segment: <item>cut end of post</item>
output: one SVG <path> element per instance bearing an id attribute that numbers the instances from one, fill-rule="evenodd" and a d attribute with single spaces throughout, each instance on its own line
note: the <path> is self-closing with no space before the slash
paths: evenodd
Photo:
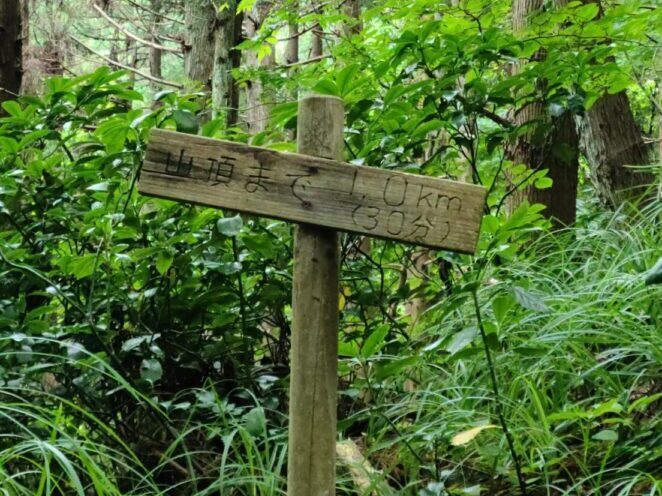
<path id="1" fill-rule="evenodd" d="M 299 100 L 297 148 L 299 153 L 330 159 L 341 160 L 343 153 L 343 138 L 344 104 L 342 100 L 335 96 L 312 94 Z"/>

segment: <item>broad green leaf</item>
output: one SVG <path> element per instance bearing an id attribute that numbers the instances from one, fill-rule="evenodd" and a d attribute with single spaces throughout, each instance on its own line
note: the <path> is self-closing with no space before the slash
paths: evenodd
<path id="1" fill-rule="evenodd" d="M 380 325 L 376 330 L 371 333 L 365 341 L 361 349 L 361 354 L 364 358 L 368 358 L 372 356 L 384 347 L 385 343 L 384 339 L 388 333 L 389 327 L 386 325 Z"/>
<path id="2" fill-rule="evenodd" d="M 537 178 L 534 183 L 534 187 L 538 189 L 548 189 L 552 187 L 553 186 L 553 182 L 552 178 L 546 177 L 540 177 L 542 178 Z"/>
<path id="3" fill-rule="evenodd" d="M 234 274 L 240 272 L 242 269 L 242 262 L 225 262 L 218 264 L 218 268 L 221 273 L 228 275 Z"/>
<path id="4" fill-rule="evenodd" d="M 97 183 L 87 187 L 86 190 L 90 191 L 99 192 L 103 192 L 108 191 L 109 186 L 108 182 L 100 182 L 102 183 Z"/>
<path id="5" fill-rule="evenodd" d="M 169 100 L 173 100 L 169 103 L 174 103 L 177 93 L 173 90 L 162 90 L 156 93 L 155 93 L 153 98 L 155 102 L 156 101 Z"/>
<path id="6" fill-rule="evenodd" d="M 375 376 L 378 381 L 384 380 L 384 379 L 401 373 L 417 364 L 420 359 L 416 356 L 412 356 L 378 363 L 375 372 Z"/>
<path id="7" fill-rule="evenodd" d="M 2 103 L 2 107 L 7 113 L 13 117 L 22 117 L 23 113 L 20 106 L 15 100 L 9 100 Z"/>
<path id="8" fill-rule="evenodd" d="M 491 303 L 491 304 L 495 319 L 499 323 L 503 322 L 509 310 L 511 309 L 515 302 L 511 295 L 505 295 L 494 298 Z"/>
<path id="9" fill-rule="evenodd" d="M 662 283 L 662 258 L 661 256 L 651 269 L 644 274 L 644 280 L 646 285 L 653 285 Z"/>
<path id="10" fill-rule="evenodd" d="M 628 413 L 631 413 L 635 411 L 639 412 L 643 412 L 647 407 L 658 400 L 662 399 L 662 393 L 657 393 L 650 396 L 644 396 L 638 399 L 631 404 L 628 409 Z"/>
<path id="11" fill-rule="evenodd" d="M 340 91 L 336 83 L 329 79 L 322 79 L 314 86 L 313 90 L 318 93 L 323 94 L 335 96 L 340 96 Z"/>
<path id="12" fill-rule="evenodd" d="M 255 407 L 248 412 L 244 417 L 245 427 L 248 432 L 254 437 L 263 436 L 266 430 L 266 419 L 265 414 L 263 408 L 259 407 Z"/>
<path id="13" fill-rule="evenodd" d="M 178 109 L 173 112 L 172 117 L 175 122 L 177 131 L 184 133 L 191 134 L 197 134 L 199 127 L 199 123 L 196 115 L 192 112 L 185 110 Z"/>
<path id="14" fill-rule="evenodd" d="M 338 352 L 339 356 L 341 356 L 353 358 L 359 356 L 359 347 L 356 341 L 348 341 L 340 340 L 338 344 Z"/>
<path id="15" fill-rule="evenodd" d="M 519 286 L 512 286 L 513 293 L 516 300 L 523 308 L 534 311 L 546 313 L 546 312 L 550 312 L 550 308 L 545 304 L 545 302 L 536 296 Z"/>
<path id="16" fill-rule="evenodd" d="M 151 358 L 153 359 L 144 359 L 141 364 L 140 370 L 140 374 L 141 378 L 152 383 L 156 382 L 161 378 L 163 373 L 161 363 L 157 359 Z"/>
<path id="17" fill-rule="evenodd" d="M 114 118 L 104 122 L 98 126 L 94 133 L 101 141 L 109 154 L 118 153 L 123 149 L 126 138 L 131 124 L 119 118 Z"/>
<path id="18" fill-rule="evenodd" d="M 593 440 L 601 441 L 614 442 L 618 441 L 618 435 L 616 431 L 608 429 L 606 429 L 599 432 L 592 436 Z"/>
<path id="19" fill-rule="evenodd" d="M 452 356 L 468 346 L 475 340 L 478 335 L 478 329 L 475 327 L 470 327 L 464 329 L 458 333 L 454 334 L 449 344 L 447 345 L 446 349 Z"/>
<path id="20" fill-rule="evenodd" d="M 156 268 L 160 275 L 165 275 L 172 264 L 173 260 L 173 254 L 165 250 L 163 250 L 158 253 L 156 261 Z"/>
<path id="21" fill-rule="evenodd" d="M 121 350 L 124 352 L 129 352 L 140 347 L 144 343 L 150 341 L 154 339 L 156 335 L 143 335 L 145 336 L 140 336 L 129 339 L 122 343 Z"/>
<path id="22" fill-rule="evenodd" d="M 469 443 L 476 438 L 479 434 L 485 430 L 490 429 L 498 428 L 498 426 L 491 424 L 484 425 L 472 428 L 455 435 L 451 440 L 451 444 L 456 447 L 465 445 Z"/>
<path id="23" fill-rule="evenodd" d="M 97 257 L 95 254 L 89 254 L 80 257 L 72 258 L 68 264 L 68 269 L 77 279 L 81 279 L 90 276 L 94 271 L 96 261 Z"/>
<path id="24" fill-rule="evenodd" d="M 353 83 L 360 68 L 359 64 L 351 64 L 340 71 L 337 76 L 336 81 L 338 94 L 342 96 L 348 95 L 346 94 L 353 90 Z"/>
<path id="25" fill-rule="evenodd" d="M 237 236 L 235 235 L 239 234 L 243 225 L 243 221 L 240 215 L 235 216 L 222 218 L 218 220 L 216 225 L 219 232 L 224 235 L 230 237 Z"/>

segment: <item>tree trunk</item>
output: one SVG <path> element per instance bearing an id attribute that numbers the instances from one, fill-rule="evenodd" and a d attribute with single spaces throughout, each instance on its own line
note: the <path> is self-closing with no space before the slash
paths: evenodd
<path id="1" fill-rule="evenodd" d="M 516 164 L 524 164 L 532 170 L 548 169 L 548 175 L 553 181 L 553 185 L 546 189 L 537 189 L 533 185 L 514 192 L 509 199 L 508 207 L 511 212 L 524 201 L 543 204 L 546 208 L 543 214 L 554 221 L 556 225 L 569 225 L 575 221 L 578 178 L 578 138 L 572 117 L 568 115 L 553 118 L 548 114 L 545 102 L 534 102 L 521 109 L 515 116 L 515 125 L 520 126 L 526 125 L 531 126 L 528 133 L 520 137 L 508 151 L 508 158 Z M 515 0 L 513 7 L 513 31 L 518 32 L 525 28 L 531 16 L 542 9 L 545 0 Z M 540 59 L 546 57 L 542 51 L 535 55 Z M 545 82 L 537 83 L 544 89 Z"/>
<path id="2" fill-rule="evenodd" d="M 358 34 L 362 31 L 363 27 L 361 20 L 361 15 L 360 0 L 347 0 L 344 6 L 344 11 L 345 15 L 351 18 L 351 21 L 345 23 L 343 27 L 346 36 L 352 36 Z"/>
<path id="3" fill-rule="evenodd" d="M 312 29 L 312 41 L 310 54 L 310 58 L 322 57 L 323 53 L 323 31 L 318 22 Z M 322 8 L 322 7 L 318 1 L 316 1 L 311 4 L 315 7 L 316 12 L 319 14 Z"/>
<path id="4" fill-rule="evenodd" d="M 149 48 L 149 65 L 150 75 L 161 80 L 163 78 L 162 67 L 162 50 L 151 46 Z M 158 29 L 159 18 L 157 14 L 161 11 L 161 0 L 151 0 L 150 5 L 151 9 L 154 13 L 151 28 L 152 31 L 150 40 L 156 44 L 160 44 L 160 41 L 157 35 Z"/>
<path id="5" fill-rule="evenodd" d="M 579 122 L 582 146 L 591 170 L 591 177 L 600 200 L 604 205 L 615 208 L 625 201 L 637 199 L 652 189 L 655 179 L 652 173 L 635 170 L 627 166 L 632 166 L 649 164 L 652 158 L 652 147 L 645 144 L 640 130 L 631 111 L 628 98 L 625 92 L 612 95 L 607 93 L 601 97 Z"/>
<path id="6" fill-rule="evenodd" d="M 531 204 L 538 203 L 547 206 L 543 214 L 553 220 L 556 226 L 570 225 L 575 221 L 578 180 L 578 137 L 572 116 L 566 115 L 556 118 L 547 117 L 545 105 L 541 103 L 528 104 L 517 116 L 517 124 L 534 123 L 531 131 L 518 139 L 514 146 L 509 151 L 509 159 L 516 164 L 523 163 L 533 170 L 548 169 L 548 176 L 554 182 L 550 188 L 539 189 L 534 186 L 529 186 L 520 191 L 515 191 L 510 198 L 509 208 L 512 212 L 518 205 L 525 201 Z"/>
<path id="7" fill-rule="evenodd" d="M 247 52 L 246 65 L 255 69 L 254 74 L 256 74 L 254 78 L 247 82 L 247 90 L 246 94 L 247 100 L 247 114 L 246 119 L 249 130 L 253 134 L 265 131 L 269 115 L 269 109 L 268 105 L 264 103 L 264 90 L 262 82 L 260 78 L 259 68 L 267 68 L 273 66 L 273 52 L 259 60 L 257 51 L 251 50 Z M 244 24 L 247 38 L 251 39 L 257 34 L 272 7 L 272 3 L 263 1 L 257 3 L 253 8 L 250 15 L 245 20 Z"/>
<path id="8" fill-rule="evenodd" d="M 213 116 L 225 115 L 228 126 L 237 123 L 237 115 L 238 101 L 236 87 L 231 73 L 236 64 L 235 52 L 237 16 L 235 0 L 229 0 L 224 8 L 218 12 L 215 27 L 213 61 L 212 94 L 213 110 Z"/>
<path id="9" fill-rule="evenodd" d="M 30 0 L 20 0 L 20 6 L 21 10 L 20 14 L 21 30 L 21 55 L 22 79 L 21 94 L 24 94 L 25 75 L 26 69 L 26 63 L 29 59 L 31 50 L 30 43 Z"/>
<path id="10" fill-rule="evenodd" d="M 185 69 L 186 76 L 193 81 L 201 82 L 207 90 L 211 90 L 212 84 L 212 75 L 214 64 L 215 51 L 216 11 L 214 4 L 209 0 L 188 0 L 185 13 L 187 40 L 186 46 Z"/>
<path id="11" fill-rule="evenodd" d="M 639 199 L 653 192 L 654 177 L 652 173 L 638 171 L 630 167 L 649 164 L 653 157 L 653 147 L 645 144 L 642 134 L 631 110 L 627 93 L 625 91 L 615 94 L 604 94 L 586 113 L 583 117 L 577 120 L 581 138 L 581 146 L 591 170 L 591 178 L 601 203 L 608 207 L 617 208 L 625 201 Z M 600 8 L 599 18 L 605 14 L 601 0 L 583 0 L 584 3 L 597 3 Z"/>
<path id="12" fill-rule="evenodd" d="M 286 64 L 296 64 L 299 60 L 299 38 L 298 25 L 296 21 L 288 21 L 288 37 L 286 49 L 286 53 L 285 58 Z"/>
<path id="13" fill-rule="evenodd" d="M 19 0 L 0 0 L 0 103 L 7 100 L 14 99 L 19 93 L 21 88 L 22 72 L 22 51 L 21 6 Z"/>

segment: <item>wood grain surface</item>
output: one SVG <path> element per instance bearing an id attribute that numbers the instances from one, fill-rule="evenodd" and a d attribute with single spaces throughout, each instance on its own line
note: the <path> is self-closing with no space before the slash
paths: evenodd
<path id="1" fill-rule="evenodd" d="M 431 177 L 353 165 L 333 160 L 277 151 L 242 144 L 156 129 L 151 133 L 138 187 L 143 194 L 233 210 L 300 223 L 316 225 L 424 246 L 466 253 L 475 253 L 486 192 L 484 187 Z"/>

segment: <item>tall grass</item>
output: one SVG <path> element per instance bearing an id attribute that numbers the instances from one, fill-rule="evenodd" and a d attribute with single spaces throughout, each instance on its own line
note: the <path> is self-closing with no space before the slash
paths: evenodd
<path id="1" fill-rule="evenodd" d="M 660 288 L 644 286 L 643 274 L 662 254 L 662 234 L 659 229 L 659 206 L 651 206 L 635 218 L 618 213 L 585 226 L 545 235 L 528 246 L 517 261 L 492 268 L 478 294 L 481 310 L 494 336 L 492 352 L 506 418 L 523 463 L 530 494 L 608 495 L 662 494 L 662 416 L 660 412 L 662 385 L 662 337 Z M 408 374 L 420 386 L 407 394 L 397 383 L 387 391 L 389 406 L 380 408 L 400 428 L 398 437 L 386 424 L 372 446 L 376 458 L 395 445 L 398 453 L 389 455 L 393 466 L 409 459 L 409 479 L 442 480 L 448 494 L 462 494 L 478 482 L 483 494 L 519 494 L 504 434 L 498 429 L 486 430 L 469 443 L 455 448 L 449 443 L 453 435 L 471 427 L 495 421 L 496 402 L 490 389 L 489 375 L 480 341 L 475 340 L 454 356 L 437 347 Z M 443 310 L 448 301 L 427 312 L 428 326 L 419 346 L 453 335 L 474 324 L 471 305 L 466 302 L 450 313 Z M 405 438 L 429 467 L 411 459 L 410 447 L 402 445 Z M 525 297 L 516 298 L 513 285 L 525 289 Z M 401 486 L 401 494 L 418 494 Z"/>
<path id="2" fill-rule="evenodd" d="M 513 436 L 530 495 L 662 495 L 662 314 L 661 289 L 644 285 L 642 274 L 661 256 L 660 206 L 650 206 L 635 218 L 619 213 L 564 231 L 541 236 L 512 262 L 490 268 L 478 292 L 478 301 L 488 329 L 505 418 Z M 169 446 L 154 465 L 145 467 L 143 454 L 123 443 L 114 424 L 81 407 L 76 400 L 43 391 L 37 382 L 15 385 L 8 375 L 0 391 L 0 490 L 6 495 L 234 495 L 261 496 L 285 494 L 286 438 L 284 412 L 268 411 L 255 399 L 252 406 L 234 408 L 210 388 L 180 393 L 187 398 L 205 396 L 204 404 L 194 402 L 175 415 L 134 389 L 100 359 L 89 355 L 84 363 L 169 419 L 177 427 Z M 459 432 L 495 421 L 495 401 L 480 339 L 477 335 L 458 351 L 450 354 L 443 345 L 464 329 L 476 325 L 474 307 L 469 299 L 451 296 L 429 310 L 414 341 L 407 345 L 412 355 L 421 358 L 397 375 L 383 379 L 372 377 L 372 394 L 357 400 L 347 417 L 342 419 L 340 436 L 356 437 L 368 461 L 376 468 L 374 487 L 390 487 L 394 495 L 517 494 L 512 459 L 500 428 L 486 429 L 469 441 L 456 446 L 450 442 Z M 50 353 L 41 357 L 39 375 L 71 359 Z M 360 494 L 343 468 L 339 467 L 339 494 Z M 158 478 L 166 470 L 178 472 L 177 482 L 168 485 Z M 402 356 L 378 356 L 380 364 L 401 360 Z M 5 363 L 18 352 L 3 350 Z M 374 372 L 374 363 L 367 366 L 368 379 Z"/>

